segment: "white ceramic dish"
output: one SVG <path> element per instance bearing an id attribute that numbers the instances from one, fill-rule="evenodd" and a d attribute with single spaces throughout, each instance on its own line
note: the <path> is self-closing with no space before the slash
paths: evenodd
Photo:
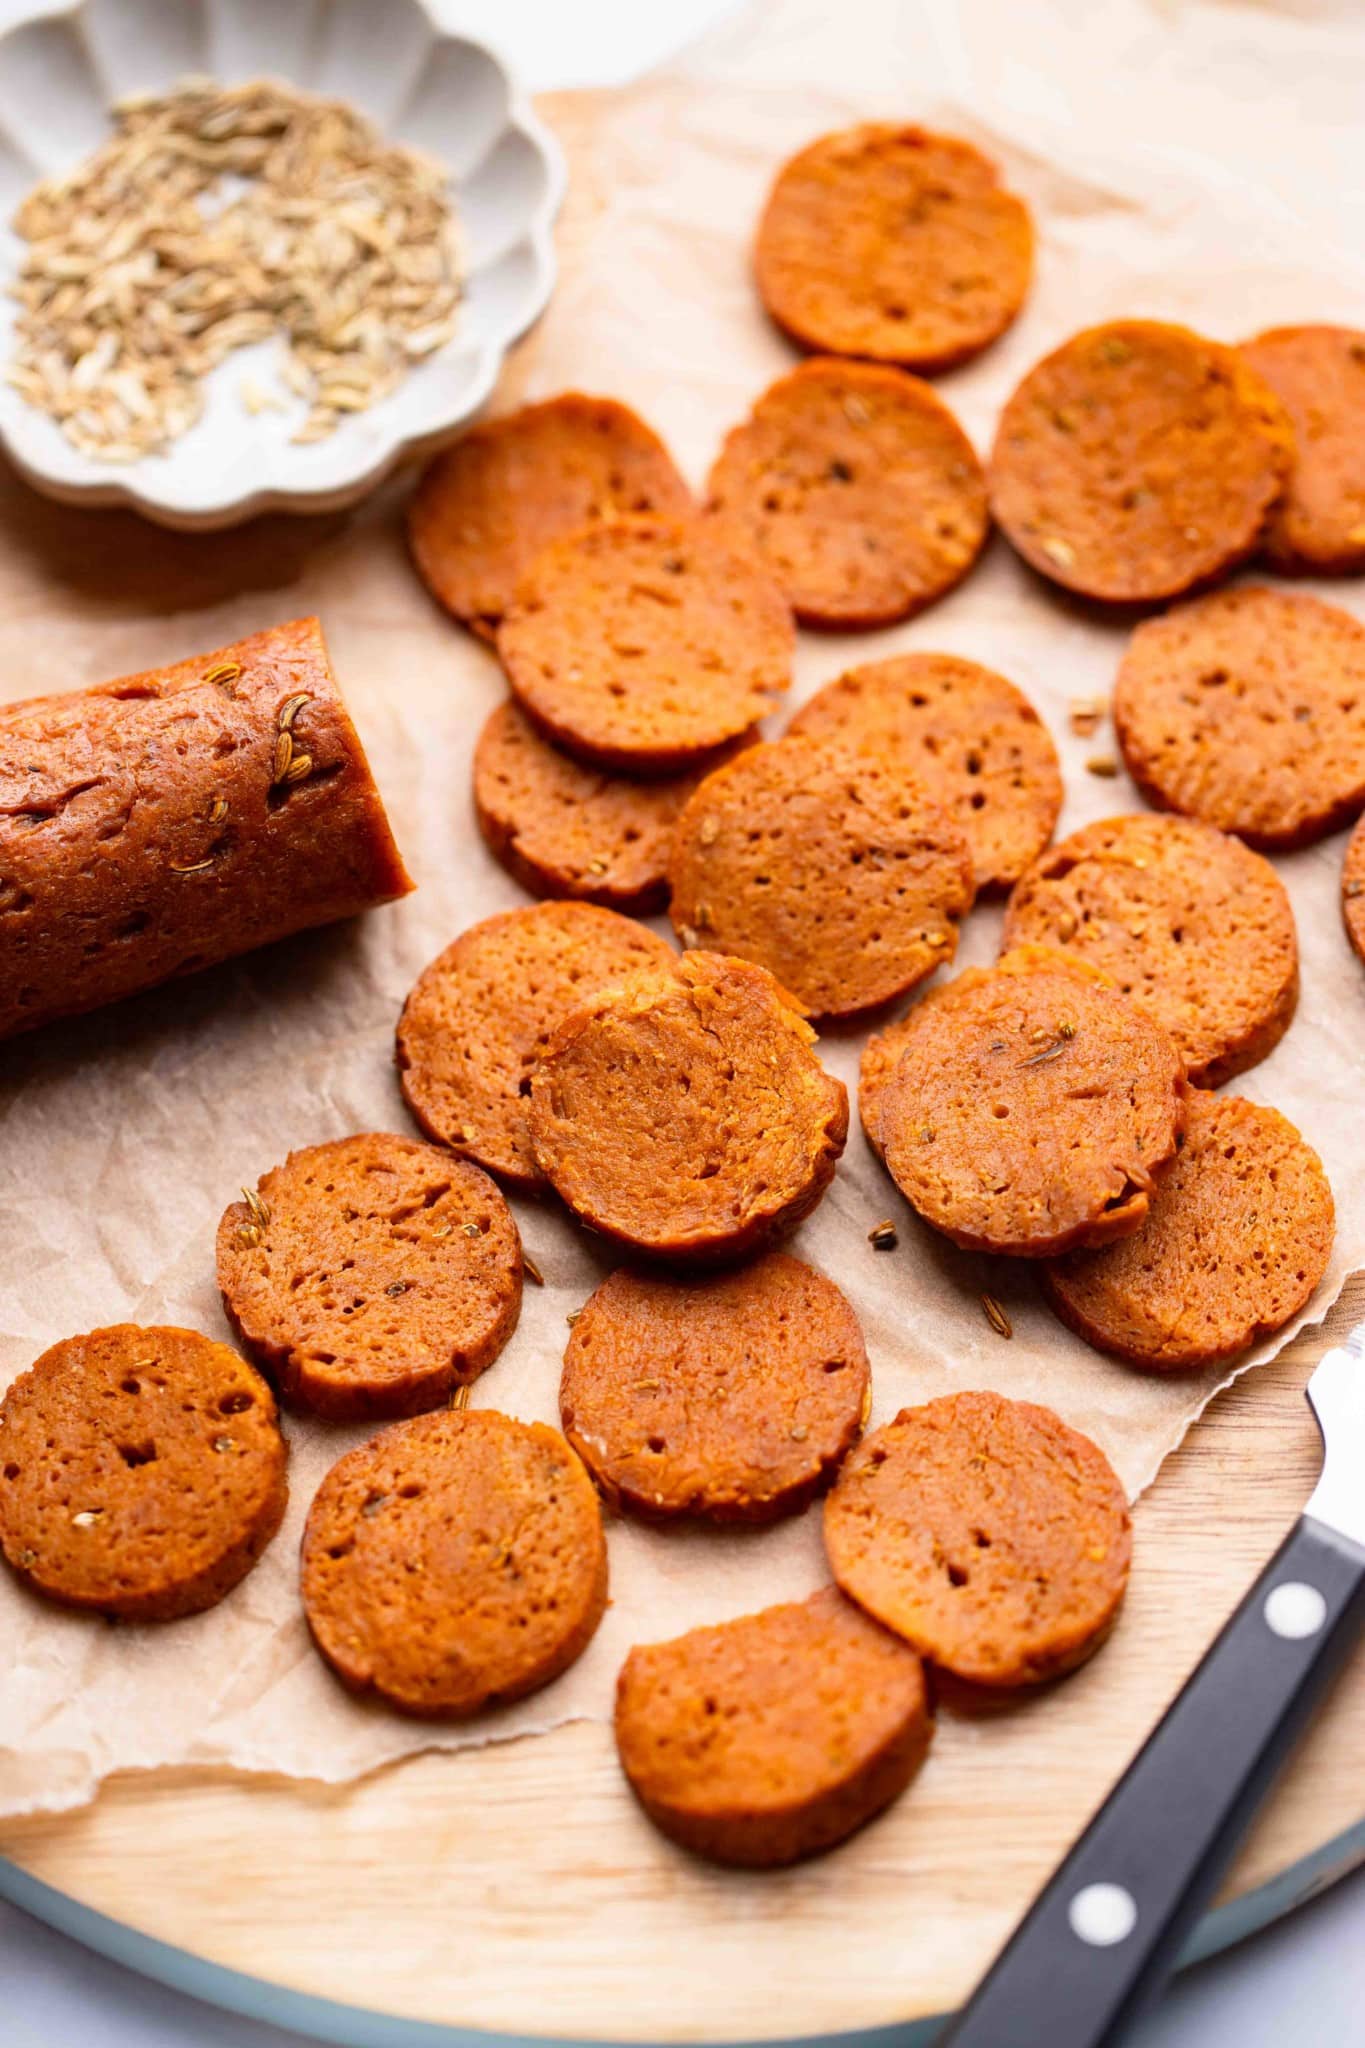
<path id="1" fill-rule="evenodd" d="M 110 102 L 200 72 L 229 84 L 262 75 L 356 104 L 390 137 L 422 147 L 448 164 L 465 243 L 466 289 L 456 336 L 368 412 L 347 415 L 329 439 L 298 447 L 289 440 L 305 407 L 250 415 L 239 401 L 244 374 L 275 385 L 276 344 L 237 352 L 209 378 L 204 416 L 164 455 L 115 466 L 78 453 L 47 416 L 0 383 L 0 443 L 33 485 L 61 501 L 90 506 L 129 505 L 166 527 L 207 530 L 232 525 L 265 510 L 324 512 L 355 503 L 405 458 L 445 442 L 482 407 L 497 379 L 507 348 L 544 310 L 554 282 L 552 227 L 565 185 L 561 153 L 497 58 L 484 45 L 442 32 L 414 0 L 84 0 L 69 11 L 32 18 L 0 37 L 0 295 L 17 274 L 24 246 L 7 225 L 18 202 L 36 179 L 75 165 L 108 135 Z M 0 296 L 0 362 L 11 354 L 14 302 Z"/>

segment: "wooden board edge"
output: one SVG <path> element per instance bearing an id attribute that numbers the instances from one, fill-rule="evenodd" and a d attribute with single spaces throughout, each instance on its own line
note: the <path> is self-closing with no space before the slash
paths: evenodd
<path id="1" fill-rule="evenodd" d="M 655 2048 L 653 2043 L 504 2033 L 399 2017 L 321 1997 L 232 1969 L 129 1927 L 42 1882 L 8 1859 L 0 1856 L 0 1898 L 105 1958 L 151 1981 L 237 2016 L 313 2036 L 338 2048 L 479 2048 L 520 2038 L 550 2041 L 558 2048 Z M 1179 1970 L 1201 1963 L 1250 1937 L 1365 1865 L 1364 1819 L 1285 1872 L 1205 1915 L 1180 1958 Z M 764 2039 L 763 2048 L 928 2048 L 949 2015 L 938 2014 L 870 2029 Z M 750 2048 L 746 2043 L 727 2043 L 722 2048 Z"/>

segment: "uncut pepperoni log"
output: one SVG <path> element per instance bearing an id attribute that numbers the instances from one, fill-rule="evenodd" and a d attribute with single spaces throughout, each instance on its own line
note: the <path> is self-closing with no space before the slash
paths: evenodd
<path id="1" fill-rule="evenodd" d="M 835 630 L 864 629 L 888 624 L 924 609 L 962 580 L 984 545 L 988 523 L 984 477 L 974 449 L 952 413 L 927 384 L 896 369 L 823 358 L 805 363 L 773 384 L 757 401 L 747 421 L 730 432 L 708 479 L 707 517 L 739 547 L 752 549 L 777 581 L 802 624 Z"/>
<path id="2" fill-rule="evenodd" d="M 654 513 L 680 517 L 691 509 L 691 495 L 659 437 L 631 410 L 617 401 L 570 392 L 475 427 L 429 465 L 408 510 L 409 541 L 418 570 L 438 601 L 482 637 L 492 640 L 523 573 L 544 546 L 588 525 L 616 517 Z"/>
<path id="3" fill-rule="evenodd" d="M 885 1162 L 896 1184 L 927 1222 L 965 1249 L 1037 1258 L 1131 1234 L 1145 1223 L 1157 1178 L 1173 1159 L 1184 1122 L 1188 1089 L 1179 1053 L 1165 1029 L 1083 961 L 1040 947 L 1024 946 L 988 970 L 969 970 L 913 1008 L 900 1035 L 900 1056 L 881 1089 L 879 1134 Z"/>
<path id="4" fill-rule="evenodd" d="M 870 122 L 818 138 L 786 163 L 777 176 L 758 229 L 754 264 L 760 297 L 773 320 L 803 347 L 929 371 L 950 368 L 981 351 L 1013 321 L 1029 289 L 1033 257 L 1033 229 L 1026 205 L 1001 185 L 995 165 L 967 142 L 914 126 Z"/>
<path id="5" fill-rule="evenodd" d="M 1263 552 L 1276 567 L 1290 572 L 1349 573 L 1365 569 L 1365 332 L 1326 324 L 1271 329 L 1239 350 L 1284 405 L 1293 425 L 1296 453 L 1285 493 L 1271 518 Z"/>
<path id="6" fill-rule="evenodd" d="M 815 1208 L 829 1185 L 846 1141 L 848 1108 L 845 1087 L 824 1071 L 813 1049 L 815 1035 L 785 990 L 763 968 L 703 951 L 684 956 L 670 969 L 642 973 L 586 1002 L 558 1027 L 531 1078 L 530 1127 L 536 1162 L 573 1214 L 627 1251 L 685 1267 L 733 1263 L 776 1242 Z"/>
<path id="7" fill-rule="evenodd" d="M 1073 592 L 1110 603 L 1152 602 L 1178 596 L 1228 570 L 1253 552 L 1285 484 L 1293 455 L 1293 433 L 1280 402 L 1240 355 L 1181 326 L 1130 319 L 1087 330 L 1071 338 L 1027 374 L 1003 410 L 989 467 L 991 511 L 1015 548 L 1034 569 Z"/>
<path id="8" fill-rule="evenodd" d="M 1062 1321 L 1093 1346 L 1153 1372 L 1190 1370 L 1227 1362 L 1282 1327 L 1307 1304 L 1326 1268 L 1334 1236 L 1334 1200 L 1318 1156 L 1280 1112 L 1242 1099 L 1193 1092 L 1181 1151 L 1152 1201 L 1148 1222 L 1138 1236 L 1093 1252 L 1078 1252 L 1043 1268 L 1044 1292 Z"/>
<path id="9" fill-rule="evenodd" d="M 407 893 L 411 887 L 358 737 L 340 698 L 317 619 L 304 618 L 190 660 L 88 689 L 0 706 L 0 1038 L 79 1013 L 311 927 L 339 920 Z"/>
<path id="10" fill-rule="evenodd" d="M 932 1663 L 973 1684 L 1012 1688 L 1051 1679 L 1075 1668 L 1099 1647 L 1114 1624 L 1126 1588 L 1131 1552 L 1130 1517 L 1119 1480 L 1097 1446 L 1044 1407 L 988 1392 L 965 1392 L 905 1410 L 854 1449 L 824 1507 L 824 1541 L 834 1575 L 843 1591 Z"/>
<path id="11" fill-rule="evenodd" d="M 33 1590 L 64 1605 L 140 1622 L 170 1621 L 214 1606 L 249 1572 L 279 1527 L 287 1500 L 286 1453 L 273 1396 L 261 1376 L 232 1350 L 191 1330 L 124 1324 L 101 1329 L 56 1343 L 11 1384 L 0 1405 L 0 1548 L 10 1566 Z"/>
<path id="12" fill-rule="evenodd" d="M 819 741 L 797 737 L 754 747 L 705 779 L 685 808 L 676 827 L 669 869 L 672 921 L 686 942 L 754 961 L 776 975 L 811 1015 L 850 1016 L 905 993 L 955 956 L 960 921 L 971 908 L 974 892 L 972 856 L 958 824 L 915 778 L 867 751 L 826 749 Z"/>
<path id="13" fill-rule="evenodd" d="M 1294 851 L 1347 824 L 1365 807 L 1365 626 L 1344 609 L 1307 595 L 1242 585 L 1192 602 L 1147 622 L 1134 634 L 1118 672 L 1112 703 L 1115 731 L 1128 769 L 1149 803 L 1199 818 L 1265 851 Z"/>
<path id="14" fill-rule="evenodd" d="M 663 1833 L 695 1853 L 738 1867 L 776 1867 L 834 1846 L 903 1792 L 926 1751 L 934 1728 L 921 1660 L 905 1645 L 830 1587 L 803 1602 L 787 1604 L 632 1650 L 618 1678 L 614 1727 L 622 1767 L 643 1808 Z"/>
<path id="15" fill-rule="evenodd" d="M 1298 996 L 1298 950 L 1294 915 L 1286 890 L 1270 863 L 1238 840 L 1194 819 L 1140 814 L 1089 824 L 1045 853 L 1017 886 L 1009 902 L 1001 948 L 1031 943 L 1064 949 L 1091 963 L 1170 1031 L 1195 1087 L 1214 1087 L 1266 1058 L 1291 1024 Z"/>
<path id="16" fill-rule="evenodd" d="M 977 890 L 1010 886 L 1049 841 L 1064 799 L 1061 771 L 1052 737 L 1025 695 L 1004 678 L 974 662 L 950 654 L 914 653 L 856 667 L 818 691 L 791 719 L 788 734 L 865 749 L 910 771 L 952 813 L 971 847 Z"/>
<path id="17" fill-rule="evenodd" d="M 519 1698 L 549 1683 L 577 1659 L 595 1633 L 607 1600 L 608 1562 L 599 1501 L 583 1467 L 558 1432 L 485 1409 L 440 1411 L 395 1424 L 342 1458 L 324 1478 L 310 1509 L 302 1546 L 301 1591 L 314 1646 L 346 1686 L 414 1716 L 456 1719 Z"/>
<path id="18" fill-rule="evenodd" d="M 523 1290 L 519 1234 L 503 1196 L 485 1173 L 443 1149 L 403 1136 L 374 1132 L 295 1151 L 225 1212 L 217 1234 L 217 1275 L 225 1310 L 244 1346 L 290 1403 L 340 1422 L 408 1416 L 440 1405 L 494 1362 L 515 1329 Z"/>
<path id="19" fill-rule="evenodd" d="M 871 1388 L 868 1362 L 857 1318 L 845 1296 L 825 1276 L 786 1254 L 774 1253 L 735 1273 L 690 1282 L 618 1271 L 601 1284 L 577 1316 L 566 1350 L 559 1400 L 564 1431 L 609 1502 L 660 1522 L 689 1515 L 720 1523 L 764 1523 L 798 1511 L 826 1486 L 860 1431 Z"/>

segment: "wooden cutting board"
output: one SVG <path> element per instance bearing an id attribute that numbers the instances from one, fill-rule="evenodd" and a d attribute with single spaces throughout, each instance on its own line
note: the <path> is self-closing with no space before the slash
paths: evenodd
<path id="1" fill-rule="evenodd" d="M 1300 1510 L 1317 1474 L 1319 1438 L 1301 1391 L 1314 1359 L 1365 1313 L 1365 1277 L 1356 1277 L 1326 1325 L 1218 1397 L 1136 1509 L 1135 1569 L 1124 1616 L 1108 1647 L 1076 1676 L 1023 1702 L 983 1711 L 944 1701 L 933 1751 L 916 1784 L 890 1812 L 832 1855 L 790 1872 L 752 1876 L 711 1870 L 671 1849 L 637 1813 L 617 1771 L 609 1728 L 581 1723 L 526 1742 L 417 1758 L 344 1789 L 183 1774 L 117 1778 L 84 1813 L 0 1827 L 0 1847 L 18 1871 L 145 1937 L 320 2001 L 418 2021 L 599 2039 L 724 2040 L 832 2032 L 943 2012 L 958 2004 Z M 1223 1892 L 1222 1938 L 1253 1927 L 1365 1857 L 1365 1662 L 1357 1657 L 1262 1814 Z M 348 2014 L 272 2001 L 182 1972 L 199 1989 L 345 2038 Z"/>
<path id="2" fill-rule="evenodd" d="M 581 1723 L 525 1742 L 418 1757 L 344 1789 L 186 1773 L 117 1777 L 84 1812 L 0 1825 L 0 1890 L 136 1965 L 245 2010 L 371 2048 L 413 2039 L 408 2022 L 607 2039 L 718 2041 L 831 2033 L 941 2013 L 960 2002 L 1297 1514 L 1317 1475 L 1319 1439 L 1301 1392 L 1314 1359 L 1365 1312 L 1365 1275 L 1353 1282 L 1326 1326 L 1219 1397 L 1137 1507 L 1134 1579 L 1119 1630 L 1094 1662 L 1055 1688 L 987 1711 L 944 1701 L 932 1755 L 915 1785 L 890 1812 L 837 1852 L 795 1871 L 753 1876 L 712 1870 L 677 1853 L 644 1822 L 622 1784 L 608 1727 Z M 1203 1943 L 1235 1938 L 1365 1858 L 1365 1661 L 1356 1660 L 1246 1842 Z M 599 201 L 586 151 L 595 95 L 568 95 L 547 109 L 575 164 L 563 237 L 569 251 Z"/>

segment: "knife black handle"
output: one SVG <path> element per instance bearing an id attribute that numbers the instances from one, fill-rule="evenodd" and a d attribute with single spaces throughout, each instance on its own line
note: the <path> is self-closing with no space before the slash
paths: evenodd
<path id="1" fill-rule="evenodd" d="M 959 2018 L 939 2037 L 938 2048 L 1111 2048 L 1166 1979 L 1187 1931 L 1210 1893 L 1264 1792 L 1365 1624 L 1365 1549 L 1306 1515 L 1299 1521 L 1026 1917 Z"/>

